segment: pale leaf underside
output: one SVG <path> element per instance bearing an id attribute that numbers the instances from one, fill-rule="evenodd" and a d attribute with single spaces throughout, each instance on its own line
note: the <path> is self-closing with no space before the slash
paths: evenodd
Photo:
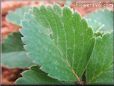
<path id="1" fill-rule="evenodd" d="M 113 11 L 111 11 L 105 8 L 104 9 L 102 8 L 103 9 L 98 9 L 97 11 L 90 13 L 89 14 L 85 16 L 85 18 L 90 26 L 93 28 L 94 32 L 105 32 L 103 33 L 111 32 L 113 29 Z"/>

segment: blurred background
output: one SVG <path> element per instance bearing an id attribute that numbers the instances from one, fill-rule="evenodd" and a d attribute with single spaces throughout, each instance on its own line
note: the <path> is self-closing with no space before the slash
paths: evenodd
<path id="1" fill-rule="evenodd" d="M 54 5 L 52 4 L 56 3 L 63 7 L 63 6 L 67 5 L 71 7 L 74 10 L 76 10 L 83 16 L 91 12 L 96 10 L 97 9 L 104 7 L 104 4 L 106 8 L 113 10 L 113 7 L 107 4 L 112 4 L 112 1 L 114 0 L 2 0 L 1 3 L 1 9 L 2 13 L 0 14 L 1 16 L 1 42 L 4 41 L 5 37 L 6 39 L 7 37 L 10 33 L 19 31 L 20 27 L 13 24 L 10 24 L 12 23 L 6 21 L 6 17 L 9 11 L 15 11 L 16 9 L 26 5 L 33 6 L 48 5 Z M 11 69 L 4 66 L 0 67 L 0 69 L 3 71 L 0 71 L 0 83 L 3 84 L 13 84 L 17 78 L 21 76 L 21 74 L 20 73 L 25 70 L 27 69 L 25 69 L 15 68 Z M 86 4 L 96 4 L 95 3 L 100 5 L 98 6 L 89 6 Z"/>

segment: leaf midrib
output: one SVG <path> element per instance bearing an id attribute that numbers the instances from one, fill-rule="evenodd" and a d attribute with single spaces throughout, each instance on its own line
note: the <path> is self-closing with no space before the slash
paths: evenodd
<path id="1" fill-rule="evenodd" d="M 62 58 L 60 58 L 71 70 L 72 74 L 76 77 L 79 82 L 81 81 L 81 80 L 75 71 L 71 66 L 68 61 L 63 59 L 64 56 L 62 55 L 64 55 L 60 49 L 58 45 L 57 47 L 53 41 L 53 43 L 54 47 L 58 50 Z M 52 27 L 50 23 L 49 21 L 48 23 L 47 17 L 46 19 L 44 15 L 43 17 L 46 21 L 49 26 L 49 28 L 52 32 Z M 56 21 L 56 19 L 54 17 L 53 19 Z M 65 25 L 61 22 L 63 26 Z M 56 28 L 57 32 L 58 30 L 56 26 Z M 48 16 L 47 13 L 46 15 Z M 59 15 L 58 17 L 60 17 Z M 57 26 L 57 22 L 56 25 Z M 63 30 L 65 31 L 65 29 Z M 38 8 L 37 7 L 37 9 L 38 9 Z M 46 11 L 47 11 L 47 10 L 46 9 Z M 40 10 L 40 12 L 41 12 L 41 11 Z M 55 14 L 55 11 L 54 12 Z M 66 33 L 67 32 L 65 32 L 65 33 Z M 66 39 L 66 36 L 65 37 Z M 67 45 L 66 46 L 67 48 Z"/>

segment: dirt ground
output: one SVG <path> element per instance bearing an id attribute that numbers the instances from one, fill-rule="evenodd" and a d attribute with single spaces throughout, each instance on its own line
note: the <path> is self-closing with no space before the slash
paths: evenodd
<path id="1" fill-rule="evenodd" d="M 62 6 L 64 6 L 64 2 L 65 4 L 66 0 L 45 0 L 44 2 L 41 0 L 37 0 L 33 2 L 34 1 L 27 0 L 23 1 L 25 0 L 21 1 L 17 0 L 9 0 L 11 1 L 6 0 L 2 0 L 1 5 L 2 14 L 1 15 L 2 19 L 1 17 L 1 25 L 2 23 L 1 27 L 2 25 L 1 30 L 2 40 L 0 41 L 3 41 L 10 33 L 19 31 L 20 27 L 10 23 L 5 20 L 7 19 L 5 19 L 9 11 L 13 10 L 17 10 L 16 9 L 21 7 L 25 5 L 36 6 L 42 5 L 43 4 L 50 5 L 56 2 L 57 3 L 61 5 Z M 20 73 L 23 71 L 24 71 L 24 69 L 14 68 L 15 69 L 11 69 L 1 66 L 3 67 L 0 67 L 2 71 L 0 74 L 0 83 L 3 84 L 13 84 L 16 79 L 22 75 Z M 90 7 L 84 6 L 86 7 L 81 6 L 77 6 L 75 0 L 70 4 L 71 9 L 72 7 L 73 9 L 78 11 L 82 16 L 86 15 L 86 14 L 91 12 L 97 9 L 102 7 L 104 4 L 108 2 L 109 3 L 111 3 L 110 0 L 103 0 L 99 7 Z M 112 7 L 108 6 L 107 7 L 112 9 Z M 88 3 L 93 3 L 89 1 Z M 90 1 L 94 1 L 96 0 L 92 0 Z M 79 1 L 78 3 L 80 3 Z"/>

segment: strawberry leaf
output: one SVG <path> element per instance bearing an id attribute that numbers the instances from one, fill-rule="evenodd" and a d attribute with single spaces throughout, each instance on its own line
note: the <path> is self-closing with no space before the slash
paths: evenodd
<path id="1" fill-rule="evenodd" d="M 61 83 L 62 85 L 62 82 L 60 82 L 47 76 L 47 74 L 41 71 L 38 66 L 32 66 L 31 69 L 27 70 L 22 73 L 22 77 L 20 77 L 20 78 L 16 80 L 16 84 L 38 84 L 36 85 L 40 84 L 38 85 L 47 84 L 51 84 L 49 85 L 54 84 L 60 84 Z"/>
<path id="2" fill-rule="evenodd" d="M 112 16 L 112 12 L 107 10 L 108 9 L 104 9 L 104 11 L 100 10 L 98 12 L 92 13 L 84 17 L 87 21 L 87 22 L 82 18 L 81 18 L 79 14 L 66 7 L 62 8 L 56 5 L 55 5 L 51 7 L 40 6 L 42 7 L 31 7 L 26 9 L 28 10 L 22 10 L 25 8 L 21 8 L 11 13 L 13 14 L 7 17 L 9 21 L 13 22 L 15 24 L 22 26 L 21 33 L 23 35 L 22 39 L 24 43 L 24 47 L 27 52 L 28 56 L 31 57 L 31 61 L 36 64 L 39 65 L 41 70 L 47 73 L 47 76 L 42 75 L 42 76 L 37 75 L 36 71 L 41 71 L 37 68 L 36 67 L 27 71 L 23 73 L 23 77 L 17 80 L 17 83 L 22 83 L 22 84 L 26 83 L 29 84 L 34 83 L 38 84 L 37 83 L 41 84 L 46 82 L 47 84 L 47 78 L 51 77 L 60 81 L 64 81 L 69 83 L 81 82 L 83 77 L 85 76 L 86 78 L 86 83 L 104 83 L 108 84 L 112 83 L 113 77 L 112 78 L 113 73 L 112 64 L 112 49 L 113 45 L 112 40 L 112 34 L 106 32 L 112 32 L 112 25 L 113 27 L 112 21 L 113 17 Z M 88 21 L 88 24 L 92 26 L 92 28 L 88 27 L 87 23 Z M 18 10 L 22 12 L 19 16 Z M 17 17 L 14 20 L 13 16 Z M 102 32 L 106 33 L 104 34 L 100 33 Z M 93 38 L 95 37 L 96 39 Z M 95 45 L 94 43 L 95 40 Z"/>
<path id="3" fill-rule="evenodd" d="M 32 15 L 28 17 L 29 14 L 32 14 L 32 10 L 30 13 L 26 14 L 24 20 L 22 20 L 22 28 L 21 32 L 24 37 L 22 39 L 25 44 L 26 44 L 24 47 L 33 61 L 37 64 L 41 66 L 41 68 L 40 69 L 46 72 L 50 76 L 56 79 L 63 81 L 67 81 L 72 82 L 77 81 L 81 81 L 81 78 L 84 72 L 91 54 L 93 48 L 94 42 L 93 34 L 92 29 L 88 27 L 86 21 L 79 16 L 80 15 L 75 12 L 73 12 L 68 8 L 66 8 L 66 7 L 62 9 L 56 5 L 55 6 L 55 7 L 47 7 L 42 6 L 38 8 L 33 8 L 33 15 Z M 54 8 L 56 7 L 59 11 L 54 10 Z"/>
<path id="4" fill-rule="evenodd" d="M 97 37 L 96 40 L 94 48 L 91 56 L 90 61 L 87 68 L 87 82 L 90 83 L 95 83 L 99 84 L 97 83 L 104 84 L 102 83 L 111 84 L 113 81 L 113 33 L 108 34 L 110 33 L 103 35 L 103 37 Z"/>
<path id="5" fill-rule="evenodd" d="M 25 15 L 27 11 L 28 13 L 28 10 L 32 7 L 25 6 L 24 7 L 18 8 L 17 7 L 16 11 L 10 11 L 6 17 L 7 21 L 8 21 L 14 24 L 21 26 L 21 21 L 24 17 L 24 13 Z"/>
<path id="6" fill-rule="evenodd" d="M 87 15 L 85 17 L 89 25 L 93 28 L 94 32 L 111 32 L 113 29 L 113 11 L 111 11 L 107 9 L 100 9 L 94 12 L 90 13 Z"/>
<path id="7" fill-rule="evenodd" d="M 4 40 L 3 44 L 2 45 L 2 58 L 1 56 L 2 62 L 1 61 L 2 65 L 12 68 L 19 67 L 21 68 L 30 66 L 31 64 L 32 66 L 32 63 L 30 59 L 30 58 L 27 57 L 23 47 L 23 44 L 21 40 L 22 35 L 21 34 L 16 32 L 17 33 L 14 33 L 8 36 L 8 38 Z"/>
<path id="8" fill-rule="evenodd" d="M 8 38 L 5 39 L 2 44 L 2 52 L 4 53 L 18 51 L 24 51 L 23 44 L 21 40 L 22 35 L 20 33 L 16 32 L 14 33 L 9 35 Z"/>

